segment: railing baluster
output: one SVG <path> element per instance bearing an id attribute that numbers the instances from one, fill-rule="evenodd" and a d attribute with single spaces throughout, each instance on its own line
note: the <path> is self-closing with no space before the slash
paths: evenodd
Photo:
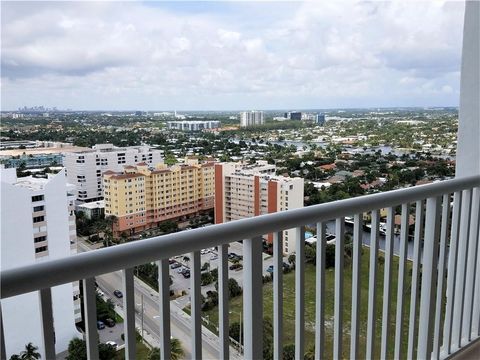
<path id="1" fill-rule="evenodd" d="M 470 217 L 471 194 L 471 190 L 463 190 L 462 199 L 462 203 L 458 244 L 458 259 L 456 271 L 456 284 L 455 291 L 456 295 L 453 312 L 452 346 L 454 350 L 460 348 L 462 344 L 463 332 L 463 312 L 465 300 L 465 281 L 466 277 L 468 241 Z"/>
<path id="2" fill-rule="evenodd" d="M 432 350 L 433 322 L 433 310 L 435 302 L 436 286 L 436 277 L 438 258 L 438 252 L 439 226 L 440 222 L 439 216 L 441 201 L 441 197 L 427 198 L 426 211 L 425 233 L 422 264 L 422 280 L 421 287 L 420 312 L 417 358 L 422 359 L 430 358 Z"/>
<path id="3" fill-rule="evenodd" d="M 202 359 L 202 331 L 201 308 L 201 285 L 200 281 L 201 273 L 201 259 L 199 250 L 191 253 L 191 276 L 190 280 L 191 284 L 190 298 L 191 308 L 191 319 L 192 323 L 191 334 L 192 347 L 191 352 L 193 359 Z"/>
<path id="4" fill-rule="evenodd" d="M 51 288 L 47 288 L 39 290 L 40 310 L 40 320 L 42 327 L 44 350 L 45 348 L 45 359 L 53 359 L 56 357 L 55 346 L 55 338 L 53 318 L 52 303 L 52 297 Z"/>
<path id="5" fill-rule="evenodd" d="M 480 336 L 480 273 L 479 275 L 480 267 L 480 245 L 477 245 L 477 258 L 475 276 L 475 285 L 472 316 L 473 321 L 472 326 L 472 337 Z M 480 221 L 478 220 L 480 216 L 479 211 L 477 206 L 477 211 L 476 215 L 477 221 L 477 233 L 473 235 L 473 239 L 480 239 Z M 480 196 L 480 187 L 475 188 L 477 199 L 478 202 L 478 196 Z"/>
<path id="6" fill-rule="evenodd" d="M 462 201 L 462 191 L 454 192 L 453 203 L 452 221 L 451 228 L 450 239 L 449 256 L 447 272 L 447 284 L 446 307 L 444 327 L 443 346 L 445 350 L 446 354 L 450 354 L 452 350 L 453 311 L 454 307 L 456 294 L 455 295 L 456 281 L 456 271 L 458 255 L 458 239 L 460 224 L 460 213 Z"/>
<path id="7" fill-rule="evenodd" d="M 244 290 L 243 299 L 244 321 L 244 359 L 259 359 L 263 358 L 263 305 L 262 296 L 263 292 L 262 287 L 262 237 L 257 238 L 247 239 L 243 241 L 244 253 Z"/>
<path id="8" fill-rule="evenodd" d="M 228 277 L 228 244 L 218 245 L 218 255 L 219 259 L 218 274 L 219 309 L 219 324 L 220 346 L 220 359 L 227 360 L 229 359 L 229 304 Z"/>
<path id="9" fill-rule="evenodd" d="M 415 220 L 414 243 L 412 270 L 410 310 L 409 319 L 408 345 L 407 350 L 407 358 L 411 360 L 414 356 L 415 341 L 417 337 L 416 315 L 418 299 L 419 281 L 419 272 L 421 259 L 420 256 L 421 242 L 423 230 L 424 210 L 424 204 L 423 200 L 416 201 Z"/>
<path id="10" fill-rule="evenodd" d="M 351 339 L 350 358 L 353 360 L 359 358 L 359 328 L 360 320 L 359 322 L 361 286 L 360 281 L 362 242 L 362 214 L 357 214 L 354 216 L 353 243 L 353 254 L 352 277 L 352 301 L 351 324 Z"/>
<path id="11" fill-rule="evenodd" d="M 2 360 L 7 358 L 6 355 L 5 341 L 4 332 L 3 320 L 1 302 L 0 305 L 0 359 Z"/>
<path id="12" fill-rule="evenodd" d="M 159 332 L 160 336 L 160 360 L 166 360 L 171 358 L 171 349 L 170 338 L 171 334 L 170 321 L 170 280 L 168 259 L 163 259 L 157 262 L 158 270 L 159 296 L 159 308 L 160 330 Z"/>
<path id="13" fill-rule="evenodd" d="M 86 342 L 87 348 L 87 356 L 88 360 L 99 360 L 98 343 L 97 321 L 96 306 L 95 278 L 88 278 L 83 280 L 84 313 L 85 317 Z"/>
<path id="14" fill-rule="evenodd" d="M 136 359 L 136 338 L 135 315 L 134 281 L 134 268 L 123 269 L 123 287 L 124 295 L 123 299 L 124 317 L 124 325 L 125 347 L 125 359 Z"/>
<path id="15" fill-rule="evenodd" d="M 325 223 L 319 222 L 317 225 L 317 234 L 316 257 L 316 320 L 315 343 L 315 359 L 323 359 L 325 355 L 324 346 L 325 348 L 325 325 L 324 321 L 325 301 Z"/>
<path id="16" fill-rule="evenodd" d="M 475 284 L 475 278 L 478 270 L 476 267 L 478 240 L 479 242 L 478 233 L 479 218 L 480 198 L 479 200 L 480 192 L 476 187 L 472 192 L 469 240 L 467 255 L 467 263 L 465 287 L 465 301 L 463 316 L 464 321 L 463 326 L 463 336 L 468 343 L 472 338 L 472 326 L 473 304 L 473 300 Z"/>
<path id="17" fill-rule="evenodd" d="M 394 207 L 389 207 L 387 211 L 387 223 L 385 247 L 384 276 L 383 298 L 382 321 L 381 344 L 381 353 L 380 357 L 383 359 L 387 359 L 387 352 L 389 348 L 390 324 L 390 317 L 391 311 L 390 307 L 392 287 L 391 288 L 392 268 L 392 263 L 394 243 Z"/>
<path id="18" fill-rule="evenodd" d="M 405 284 L 406 273 L 407 253 L 409 223 L 409 204 L 402 204 L 401 215 L 400 252 L 398 277 L 397 298 L 396 321 L 394 357 L 395 359 L 399 359 L 401 355 L 401 350 L 403 335 L 404 300 Z"/>
<path id="19" fill-rule="evenodd" d="M 443 197 L 442 206 L 442 214 L 440 236 L 440 244 L 438 266 L 438 279 L 436 300 L 433 344 L 433 351 L 432 358 L 437 359 L 439 358 L 441 341 L 440 329 L 442 317 L 442 307 L 444 299 L 444 288 L 446 264 L 447 241 L 450 213 L 450 195 L 446 193 Z"/>
<path id="20" fill-rule="evenodd" d="M 344 254 L 344 217 L 336 218 L 335 233 L 336 238 L 335 243 L 335 278 L 334 311 L 334 344 L 333 355 L 334 359 L 338 359 L 343 358 L 342 350 L 343 348 L 343 286 L 344 278 L 343 280 Z"/>
<path id="21" fill-rule="evenodd" d="M 273 254 L 274 258 L 273 287 L 273 303 L 274 309 L 273 313 L 274 321 L 273 327 L 274 347 L 273 358 L 280 360 L 283 358 L 283 343 L 282 339 L 283 329 L 283 245 L 282 236 L 283 232 L 277 232 L 273 234 Z"/>
<path id="22" fill-rule="evenodd" d="M 371 213 L 371 228 L 370 251 L 369 280 L 368 303 L 367 337 L 366 346 L 366 358 L 370 359 L 374 358 L 375 331 L 376 325 L 376 309 L 377 287 L 377 272 L 378 256 L 379 234 L 379 211 L 374 209 Z"/>
<path id="23" fill-rule="evenodd" d="M 295 271 L 295 359 L 303 359 L 304 355 L 304 344 L 305 314 L 304 292 L 305 276 L 305 232 L 304 226 L 296 228 L 296 240 Z"/>

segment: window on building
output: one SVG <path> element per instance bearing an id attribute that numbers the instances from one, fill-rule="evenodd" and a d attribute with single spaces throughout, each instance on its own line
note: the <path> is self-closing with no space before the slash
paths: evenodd
<path id="1" fill-rule="evenodd" d="M 47 251 L 48 247 L 47 246 L 43 246 L 41 247 L 35 248 L 35 253 L 38 253 L 42 252 Z"/>
<path id="2" fill-rule="evenodd" d="M 34 217 L 33 220 L 34 223 L 43 222 L 44 220 L 44 216 L 37 216 L 39 217 Z"/>
<path id="3" fill-rule="evenodd" d="M 35 206 L 33 209 L 34 212 L 44 211 L 44 207 L 43 205 L 41 206 Z"/>
<path id="4" fill-rule="evenodd" d="M 37 196 L 32 196 L 32 202 L 34 202 L 43 201 L 44 199 L 44 195 L 35 195 Z"/>
<path id="5" fill-rule="evenodd" d="M 34 239 L 34 243 L 43 242 L 41 241 L 46 241 L 47 239 L 47 237 L 45 236 L 40 236 L 35 238 Z"/>

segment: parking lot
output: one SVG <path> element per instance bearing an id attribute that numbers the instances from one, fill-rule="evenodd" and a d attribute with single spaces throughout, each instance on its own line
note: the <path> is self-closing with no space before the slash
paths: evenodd
<path id="1" fill-rule="evenodd" d="M 188 295 L 190 288 L 190 279 L 185 277 L 181 274 L 181 270 L 190 269 L 190 260 L 191 254 L 182 254 L 171 259 L 171 263 L 173 261 L 182 265 L 172 269 L 172 265 L 175 267 L 177 265 L 170 264 L 170 275 L 172 276 L 173 282 L 171 288 L 175 293 L 180 294 L 184 291 L 186 291 Z M 201 250 L 201 265 L 208 263 L 210 271 L 218 267 L 218 252 L 213 248 Z M 239 242 L 234 242 L 229 244 L 228 253 L 230 254 L 235 253 L 238 257 L 243 258 L 243 244 Z M 229 270 L 228 277 L 235 279 L 243 288 L 243 268 L 233 270 Z M 273 265 L 273 257 L 263 252 L 263 274 L 265 275 L 269 274 L 267 270 L 269 266 Z M 202 287 L 202 292 L 204 295 L 211 290 L 215 290 L 214 283 Z M 229 258 L 229 269 L 234 263 Z M 239 260 L 239 264 L 243 265 L 243 260 Z M 287 258 L 285 257 L 283 262 L 287 262 Z"/>

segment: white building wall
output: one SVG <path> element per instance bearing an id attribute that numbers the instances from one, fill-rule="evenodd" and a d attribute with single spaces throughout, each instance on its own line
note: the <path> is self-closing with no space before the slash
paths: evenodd
<path id="1" fill-rule="evenodd" d="M 70 256 L 70 247 L 68 219 L 68 205 L 66 191 L 66 181 L 63 171 L 49 180 L 44 190 L 34 190 L 4 182 L 5 177 L 2 176 L 1 191 L 1 270 L 22 266 L 49 259 Z M 5 333 L 5 342 L 7 357 L 24 350 L 25 344 L 30 342 L 39 347 L 39 351 L 45 359 L 41 333 L 40 310 L 38 295 L 36 292 L 1 300 L 2 311 Z M 52 289 L 53 314 L 54 318 L 57 353 L 67 350 L 70 339 L 81 336 L 75 327 L 73 293 L 73 284 L 66 284 Z M 32 207 L 45 203 L 47 227 L 48 256 L 36 258 L 34 250 Z M 32 203 L 31 196 L 44 193 L 45 201 Z"/>

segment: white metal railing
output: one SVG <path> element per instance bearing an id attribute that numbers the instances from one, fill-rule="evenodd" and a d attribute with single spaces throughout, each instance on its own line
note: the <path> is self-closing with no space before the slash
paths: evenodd
<path id="1" fill-rule="evenodd" d="M 202 358 L 200 295 L 200 250 L 218 245 L 219 259 L 219 324 L 220 358 L 229 359 L 228 263 L 227 252 L 228 243 L 243 240 L 244 253 L 243 302 L 244 338 L 244 354 L 246 359 L 262 359 L 263 317 L 262 298 L 262 235 L 273 232 L 274 268 L 282 269 L 282 230 L 296 228 L 297 239 L 304 239 L 304 225 L 315 223 L 317 230 L 315 317 L 315 358 L 325 358 L 325 223 L 331 219 L 336 221 L 333 358 L 343 358 L 347 352 L 344 331 L 344 264 L 345 216 L 354 215 L 352 267 L 352 305 L 349 355 L 351 359 L 358 358 L 360 343 L 360 303 L 361 221 L 363 213 L 371 212 L 372 223 L 370 243 L 368 307 L 365 347 L 366 358 L 386 357 L 392 348 L 395 358 L 447 358 L 480 337 L 480 255 L 479 237 L 480 175 L 365 196 L 245 219 L 223 224 L 171 234 L 74 255 L 70 257 L 3 271 L 1 275 L 1 299 L 39 290 L 44 345 L 46 358 L 53 358 L 55 354 L 51 293 L 51 287 L 83 279 L 87 349 L 89 359 L 98 359 L 94 276 L 123 269 L 126 358 L 135 359 L 134 287 L 133 266 L 158 260 L 159 276 L 160 346 L 162 359 L 170 358 L 169 257 L 191 252 L 191 316 L 192 320 L 191 353 L 194 359 Z M 305 242 L 296 241 L 295 298 L 295 357 L 302 360 L 305 350 Z M 409 210 L 414 206 L 416 215 L 412 269 L 411 304 L 408 314 L 408 350 L 403 354 L 401 344 L 406 308 L 404 296 L 406 272 Z M 379 297 L 378 280 L 379 225 L 381 208 L 387 208 L 384 275 L 382 303 L 380 354 L 376 353 L 376 304 Z M 276 271 L 273 284 L 274 304 L 274 358 L 282 359 L 283 309 L 283 280 L 281 271 Z M 395 209 L 401 205 L 401 222 L 398 281 L 396 309 L 392 309 L 392 275 Z M 394 324 L 395 332 L 390 334 Z"/>

